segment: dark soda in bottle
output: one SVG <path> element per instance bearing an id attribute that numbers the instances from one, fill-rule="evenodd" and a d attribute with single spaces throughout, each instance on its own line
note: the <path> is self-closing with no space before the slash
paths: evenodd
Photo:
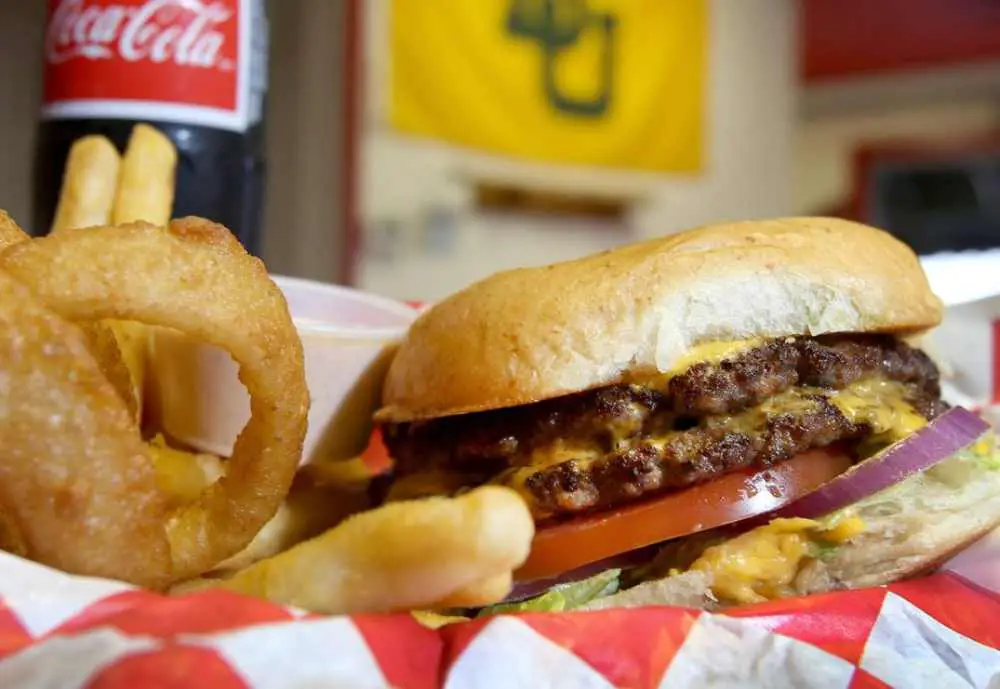
<path id="1" fill-rule="evenodd" d="M 123 152 L 135 123 L 146 122 L 166 133 L 178 150 L 173 217 L 196 215 L 222 223 L 235 233 L 251 253 L 259 253 L 265 176 L 263 104 L 266 92 L 268 29 L 263 0 L 50 0 L 47 18 L 44 91 L 35 162 L 33 233 L 46 234 L 52 225 L 69 149 L 78 138 L 90 134 L 104 134 Z"/>

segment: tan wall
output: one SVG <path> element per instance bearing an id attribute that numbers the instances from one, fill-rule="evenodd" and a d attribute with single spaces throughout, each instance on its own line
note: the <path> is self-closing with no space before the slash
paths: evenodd
<path id="1" fill-rule="evenodd" d="M 344 234 L 340 212 L 342 201 L 343 121 L 342 117 L 343 57 L 342 28 L 345 0 L 273 0 L 268 4 L 271 26 L 271 79 L 269 92 L 267 153 L 270 168 L 265 226 L 265 259 L 273 272 L 329 281 L 339 280 Z"/>
<path id="2" fill-rule="evenodd" d="M 372 48 L 367 55 L 369 93 L 376 96 L 368 105 L 361 201 L 364 219 L 373 225 L 393 221 L 400 223 L 404 239 L 393 260 L 370 257 L 363 262 L 361 285 L 395 297 L 434 299 L 498 269 L 577 256 L 638 237 L 663 234 L 713 220 L 769 216 L 791 210 L 792 149 L 796 107 L 795 52 L 795 4 L 790 0 L 712 0 L 708 89 L 707 167 L 701 175 L 685 177 L 625 175 L 581 170 L 562 170 L 508 162 L 396 136 L 379 124 L 387 72 L 384 57 Z M 472 182 L 480 179 L 531 181 L 538 185 L 620 192 L 637 198 L 627 229 L 590 224 L 586 227 L 526 217 L 501 220 L 476 214 L 471 207 Z M 421 249 L 421 218 L 429 207 L 448 209 L 454 218 L 454 248 L 450 251 L 429 252 Z M 370 3 L 369 47 L 380 44 L 387 22 L 385 0 Z"/>
<path id="3" fill-rule="evenodd" d="M 340 216 L 341 130 L 340 94 L 342 61 L 340 31 L 344 0 L 279 0 L 270 4 L 272 31 L 268 147 L 269 174 L 268 204 L 265 226 L 265 257 L 272 271 L 329 280 L 338 277 L 343 239 Z M 4 86 L 0 100 L 0 151 L 4 151 L 0 174 L 0 206 L 28 225 L 31 207 L 31 170 L 37 109 L 40 92 L 45 0 L 0 0 L 0 82 Z"/>
<path id="4" fill-rule="evenodd" d="M 31 209 L 31 179 L 36 116 L 41 92 L 41 66 L 45 7 L 44 0 L 0 0 L 0 110 L 0 149 L 3 163 L 0 167 L 0 206 L 25 226 L 29 225 Z"/>
<path id="5" fill-rule="evenodd" d="M 996 96 L 1000 87 L 1000 64 L 979 67 L 873 79 L 809 89 L 804 95 L 804 116 L 797 131 L 794 197 L 796 212 L 804 213 L 815 212 L 840 204 L 852 193 L 853 183 L 851 164 L 854 151 L 859 144 L 897 139 L 944 139 L 976 136 L 1000 130 L 1000 100 Z"/>

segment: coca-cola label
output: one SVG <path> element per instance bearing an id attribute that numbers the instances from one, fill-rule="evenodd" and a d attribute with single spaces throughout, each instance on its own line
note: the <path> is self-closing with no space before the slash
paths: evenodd
<path id="1" fill-rule="evenodd" d="M 45 76 L 43 116 L 51 119 L 84 118 L 136 119 L 177 122 L 241 131 L 259 119 L 267 45 L 261 0 L 50 0 L 45 46 Z"/>

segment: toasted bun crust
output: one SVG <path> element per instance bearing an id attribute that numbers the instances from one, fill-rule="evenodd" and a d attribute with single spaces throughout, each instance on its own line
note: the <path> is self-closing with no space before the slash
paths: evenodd
<path id="1" fill-rule="evenodd" d="M 378 420 L 400 422 L 525 404 L 618 382 L 626 374 L 666 371 L 693 346 L 706 342 L 836 332 L 918 333 L 940 323 L 943 305 L 932 292 L 914 252 L 887 233 L 856 223 L 830 218 L 791 218 L 715 225 L 623 247 L 575 261 L 498 273 L 440 302 L 415 322 L 389 370 Z"/>
<path id="2" fill-rule="evenodd" d="M 800 571 L 793 584 L 794 596 L 878 586 L 927 573 L 943 564 L 976 541 L 1000 526 L 1000 471 L 987 469 L 958 458 L 952 458 L 921 474 L 911 477 L 886 494 L 883 500 L 868 503 L 857 511 L 868 527 L 862 535 L 839 548 L 829 558 L 813 561 Z M 626 591 L 590 602 L 584 609 L 594 609 L 664 605 L 712 609 L 721 607 L 711 592 L 712 576 L 705 571 L 692 571 L 663 579 L 646 582 Z"/>

